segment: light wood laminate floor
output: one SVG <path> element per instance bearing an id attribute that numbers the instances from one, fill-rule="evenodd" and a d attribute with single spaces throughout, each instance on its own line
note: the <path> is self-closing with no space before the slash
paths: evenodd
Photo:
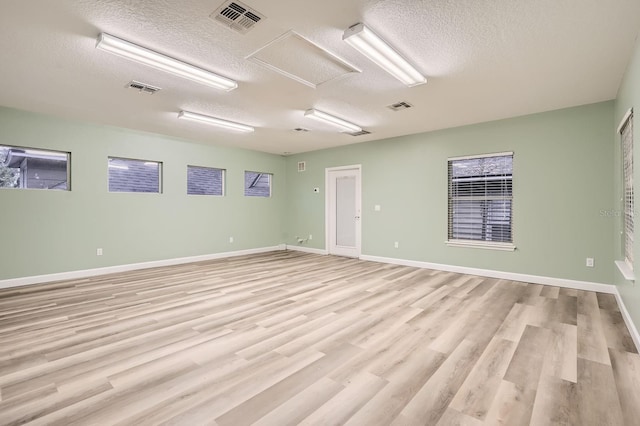
<path id="1" fill-rule="evenodd" d="M 640 359 L 612 295 L 294 252 L 276 252 L 264 254 L 154 269 L 0 291 L 0 424 L 73 425 L 342 425 L 637 425 L 640 421 Z"/>

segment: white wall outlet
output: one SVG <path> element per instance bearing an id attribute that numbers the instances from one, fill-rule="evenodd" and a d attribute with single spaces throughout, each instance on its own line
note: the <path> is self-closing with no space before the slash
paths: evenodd
<path id="1" fill-rule="evenodd" d="M 103 254 L 103 249 L 101 248 L 97 248 L 96 251 L 96 255 L 98 256 L 102 256 Z"/>
<path id="2" fill-rule="evenodd" d="M 308 240 L 312 240 L 313 238 L 312 234 L 309 234 L 308 239 Z"/>
<path id="3" fill-rule="evenodd" d="M 397 242 L 394 242 L 394 248 L 397 248 L 395 249 L 399 248 L 399 242 L 395 241 Z"/>
<path id="4" fill-rule="evenodd" d="M 374 207 L 374 211 L 381 211 L 381 206 L 379 205 L 375 205 Z"/>
<path id="5" fill-rule="evenodd" d="M 234 241 L 234 237 L 232 236 L 230 237 L 229 238 L 229 243 L 233 243 Z"/>
<path id="6" fill-rule="evenodd" d="M 589 267 L 594 267 L 594 258 L 586 258 L 586 266 Z"/>

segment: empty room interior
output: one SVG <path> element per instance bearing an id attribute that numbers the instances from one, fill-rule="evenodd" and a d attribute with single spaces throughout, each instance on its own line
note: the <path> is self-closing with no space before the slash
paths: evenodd
<path id="1" fill-rule="evenodd" d="M 1 0 L 0 13 L 0 425 L 637 425 L 640 421 L 640 291 L 635 282 L 635 259 L 640 259 L 640 230 L 634 223 L 638 149 L 634 148 L 635 108 L 640 105 L 640 0 L 547 0 L 535 1 L 293 0 Z"/>

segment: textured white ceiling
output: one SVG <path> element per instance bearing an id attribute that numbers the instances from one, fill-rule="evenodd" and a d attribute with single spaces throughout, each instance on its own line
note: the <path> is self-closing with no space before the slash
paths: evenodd
<path id="1" fill-rule="evenodd" d="M 245 35 L 231 31 L 208 17 L 223 2 L 219 0 L 0 0 L 0 105 L 98 123 L 154 132 L 209 143 L 247 148 L 279 154 L 294 153 L 510 117 L 614 99 L 640 27 L 640 0 L 430 0 L 325 0 L 310 2 L 298 0 L 242 0 L 267 17 Z M 291 29 L 363 71 L 310 88 L 244 58 Z M 98 33 L 108 33 L 237 80 L 240 88 L 229 92 L 221 92 L 94 49 Z M 341 40 L 344 28 L 363 21 L 410 60 L 430 79 L 427 84 L 408 89 Z M 333 132 L 304 117 L 304 111 L 313 107 L 356 123 L 372 134 L 358 137 Z M 204 125 L 176 120 L 181 109 L 249 124 L 257 128 L 253 134 L 235 134 Z M 133 79 L 163 88 L 151 97 L 123 87 Z M 394 113 L 385 106 L 403 100 L 415 105 L 412 109 Z M 311 132 L 294 132 L 297 127 L 308 128 Z"/>

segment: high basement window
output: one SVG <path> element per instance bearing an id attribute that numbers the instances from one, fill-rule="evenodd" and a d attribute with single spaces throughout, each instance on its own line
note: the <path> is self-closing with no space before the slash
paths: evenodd
<path id="1" fill-rule="evenodd" d="M 225 170 L 223 169 L 206 167 L 192 166 L 188 165 L 187 168 L 187 193 L 190 195 L 203 195 L 224 196 L 224 184 Z"/>
<path id="2" fill-rule="evenodd" d="M 259 172 L 245 171 L 244 188 L 244 196 L 261 197 L 270 197 L 271 195 L 272 174 Z"/>
<path id="3" fill-rule="evenodd" d="M 44 189 L 49 190 L 70 190 L 70 153 L 57 151 L 34 149 L 0 145 L 0 188 Z"/>
<path id="4" fill-rule="evenodd" d="M 108 157 L 109 192 L 125 192 L 148 193 L 161 193 L 161 184 L 162 162 L 139 160 L 114 157 Z"/>

